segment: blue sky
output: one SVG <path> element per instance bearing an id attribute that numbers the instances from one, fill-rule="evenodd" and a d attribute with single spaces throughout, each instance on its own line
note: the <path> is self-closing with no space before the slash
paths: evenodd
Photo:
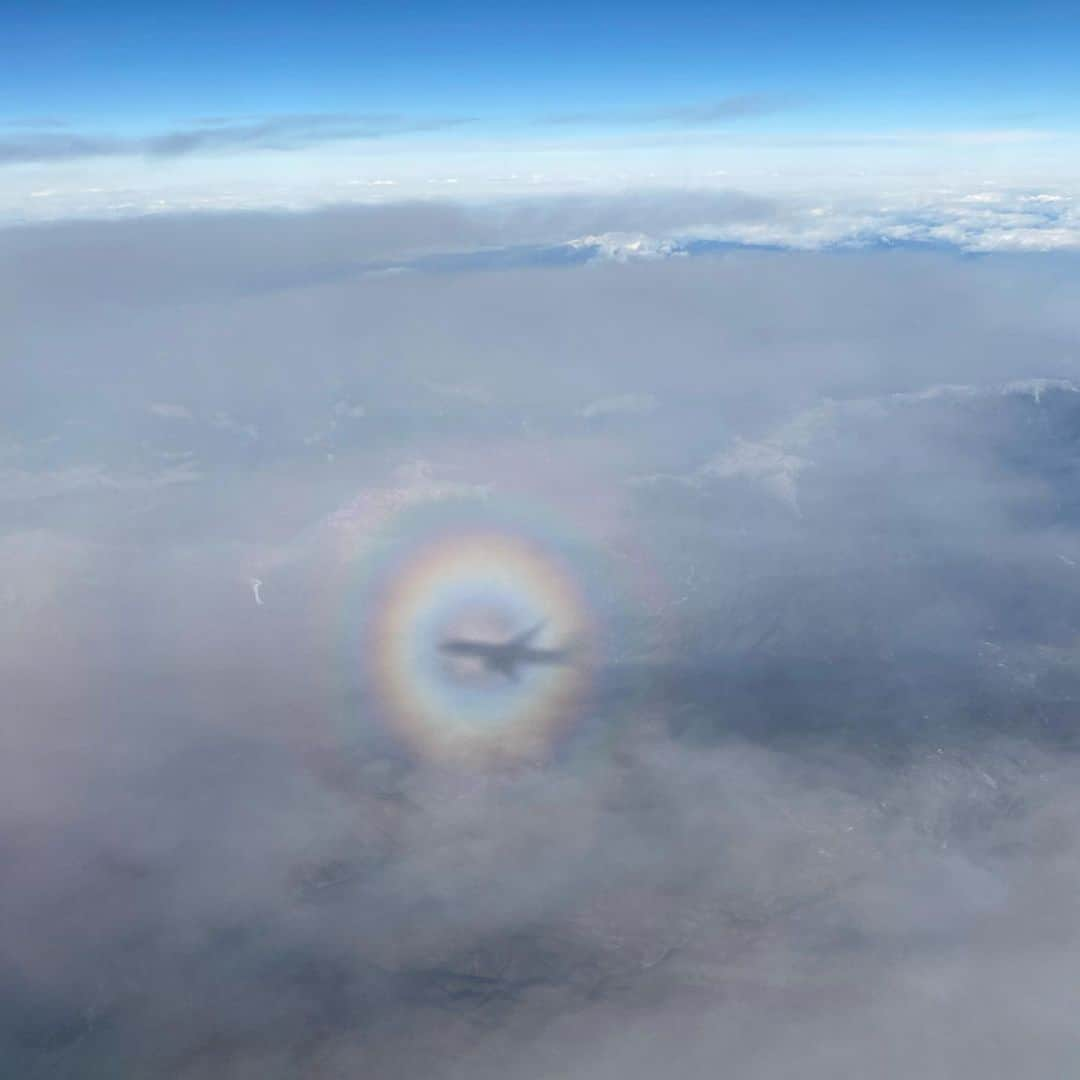
<path id="1" fill-rule="evenodd" d="M 601 127 L 613 111 L 690 105 L 741 95 L 760 95 L 790 106 L 754 123 L 791 129 L 1049 125 L 1076 125 L 1080 20 L 1074 5 L 898 5 L 870 12 L 866 5 L 790 3 L 728 8 L 712 4 L 563 3 L 534 5 L 416 3 L 387 8 L 359 4 L 45 4 L 22 5 L 5 17 L 6 58 L 0 77 L 0 113 L 9 121 L 49 120 L 118 131 L 142 131 L 207 117 L 316 112 L 382 111 L 418 115 L 454 115 L 505 129 L 528 125 L 554 112 L 595 113 Z"/>

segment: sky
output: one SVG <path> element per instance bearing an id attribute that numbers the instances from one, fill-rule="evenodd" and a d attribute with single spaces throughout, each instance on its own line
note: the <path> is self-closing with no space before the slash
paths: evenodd
<path id="1" fill-rule="evenodd" d="M 684 3 L 663 7 L 634 3 L 556 4 L 533 9 L 506 5 L 419 3 L 396 8 L 326 3 L 302 10 L 286 4 L 153 6 L 110 3 L 92 6 L 60 3 L 12 12 L 6 28 L 14 62 L 4 66 L 3 109 L 8 119 L 30 121 L 38 116 L 148 130 L 188 117 L 244 114 L 404 112 L 417 116 L 458 115 L 513 130 L 548 117 L 610 112 L 690 107 L 745 94 L 803 101 L 806 114 L 785 121 L 791 129 L 814 128 L 995 126 L 1008 119 L 1074 126 L 1066 98 L 1078 85 L 1072 62 L 1076 13 L 1066 4 L 947 6 L 920 3 L 872 12 L 853 4 L 744 6 Z"/>
<path id="2" fill-rule="evenodd" d="M 5 25 L 10 59 L 0 77 L 0 209 L 6 217 L 137 212 L 215 206 L 314 205 L 394 194 L 430 198 L 448 185 L 456 197 L 512 197 L 539 191 L 611 190 L 644 185 L 695 188 L 747 183 L 792 189 L 892 186 L 918 190 L 935 183 L 973 183 L 975 172 L 1009 184 L 1071 183 L 1079 164 L 1074 53 L 1080 31 L 1070 5 L 906 5 L 870 12 L 860 5 L 723 7 L 717 5 L 559 4 L 533 9 L 518 6 L 417 4 L 389 10 L 367 5 L 143 5 L 107 3 L 99 5 L 46 4 L 11 12 Z"/>
<path id="3" fill-rule="evenodd" d="M 0 961 L 0 1075 L 65 1080 L 397 1080 L 648 1080 L 1051 1079 L 1080 1075 L 1080 737 L 1080 211 L 1075 14 L 1066 8 L 761 6 L 383 7 L 41 4 L 6 13 L 0 83 Z M 500 666 L 481 655 L 524 633 L 540 653 Z"/>

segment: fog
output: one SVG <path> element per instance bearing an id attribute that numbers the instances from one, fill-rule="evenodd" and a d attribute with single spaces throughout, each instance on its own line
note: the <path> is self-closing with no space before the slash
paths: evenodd
<path id="1" fill-rule="evenodd" d="M 1078 1068 L 1080 597 L 1080 263 L 1068 256 L 977 257 L 909 248 L 838 253 L 720 249 L 618 261 L 567 242 L 613 230 L 660 230 L 705 219 L 768 220 L 781 211 L 747 196 L 652 196 L 597 203 L 561 201 L 486 208 L 433 204 L 289 215 L 245 214 L 26 227 L 0 232 L 0 669 L 4 715 L 0 786 L 6 917 L 0 921 L 0 1072 L 17 1077 L 540 1077 L 606 1078 L 1065 1077 Z M 525 752 L 448 758 L 410 737 L 368 662 L 395 558 L 428 535 L 518 530 L 565 569 L 596 630 L 582 663 L 584 687 Z"/>

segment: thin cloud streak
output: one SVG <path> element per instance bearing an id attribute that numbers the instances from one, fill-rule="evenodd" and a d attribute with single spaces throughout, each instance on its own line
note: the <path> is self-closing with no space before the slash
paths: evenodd
<path id="1" fill-rule="evenodd" d="M 789 109 L 798 104 L 798 99 L 788 96 L 765 94 L 736 95 L 710 102 L 638 109 L 587 110 L 545 115 L 538 120 L 537 124 L 562 126 L 583 125 L 648 126 L 662 124 L 691 127 L 717 124 L 734 120 L 769 115 Z"/>
<path id="2" fill-rule="evenodd" d="M 239 149 L 296 150 L 331 141 L 373 139 L 441 130 L 467 123 L 464 117 L 411 117 L 394 113 L 366 114 L 311 114 L 283 115 L 245 123 L 211 123 L 147 136 L 127 137 L 48 131 L 31 131 L 16 137 L 0 139 L 0 165 L 54 162 L 94 157 L 143 156 L 155 158 L 171 158 L 204 153 L 225 153 Z"/>
<path id="3" fill-rule="evenodd" d="M 18 125 L 20 133 L 0 139 L 0 165 L 59 162 L 87 158 L 134 156 L 164 158 L 247 149 L 291 151 L 330 141 L 373 139 L 443 130 L 469 124 L 474 118 L 462 116 L 416 117 L 391 112 L 348 114 L 288 114 L 238 121 L 220 117 L 202 117 L 194 125 L 140 137 L 66 130 L 62 120 L 50 118 Z M 703 103 L 640 109 L 575 112 L 545 115 L 533 121 L 538 126 L 596 125 L 622 127 L 665 125 L 679 127 L 711 126 L 738 119 L 768 115 L 794 106 L 797 99 L 777 95 L 745 94 Z"/>

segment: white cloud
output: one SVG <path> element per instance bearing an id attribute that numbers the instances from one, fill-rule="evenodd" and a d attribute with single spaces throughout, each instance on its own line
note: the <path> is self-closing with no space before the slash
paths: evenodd
<path id="1" fill-rule="evenodd" d="M 365 543 L 369 542 L 395 514 L 407 508 L 427 503 L 463 498 L 487 498 L 492 490 L 490 486 L 439 480 L 435 476 L 440 470 L 430 462 L 418 460 L 400 466 L 394 470 L 391 485 L 367 488 L 329 515 L 322 524 L 335 541 L 353 554 Z"/>
<path id="2" fill-rule="evenodd" d="M 1032 378 L 982 386 L 967 384 L 936 384 L 917 390 L 872 397 L 825 401 L 816 407 L 802 412 L 761 439 L 753 440 L 736 436 L 732 447 L 716 455 L 693 473 L 679 477 L 659 474 L 635 478 L 640 487 L 669 481 L 695 487 L 721 480 L 742 479 L 754 483 L 799 514 L 798 483 L 800 475 L 813 464 L 814 444 L 824 438 L 846 419 L 884 417 L 892 410 L 934 401 L 958 401 L 1011 396 L 1029 397 L 1038 405 L 1047 392 L 1080 393 L 1080 386 L 1070 380 L 1055 378 Z"/>
<path id="3" fill-rule="evenodd" d="M 622 263 L 634 261 L 653 260 L 684 254 L 675 240 L 667 238 L 655 238 L 642 233 L 609 232 L 603 234 L 586 236 L 569 242 L 567 246 L 572 249 L 591 251 L 595 258 Z"/>
<path id="4" fill-rule="evenodd" d="M 731 449 L 718 455 L 702 466 L 697 475 L 699 480 L 718 480 L 740 478 L 756 483 L 795 512 L 799 512 L 797 489 L 798 475 L 810 464 L 805 459 L 788 451 L 781 443 L 769 440 L 756 442 L 737 437 Z"/>
<path id="5" fill-rule="evenodd" d="M 1066 192 L 1036 192 L 1003 189 L 990 192 L 942 190 L 925 196 L 893 196 L 886 200 L 839 199 L 829 206 L 789 204 L 788 212 L 766 221 L 736 222 L 683 231 L 672 238 L 680 246 L 696 240 L 808 250 L 903 245 L 941 245 L 971 252 L 1080 250 L 1080 212 L 1073 194 Z"/>

